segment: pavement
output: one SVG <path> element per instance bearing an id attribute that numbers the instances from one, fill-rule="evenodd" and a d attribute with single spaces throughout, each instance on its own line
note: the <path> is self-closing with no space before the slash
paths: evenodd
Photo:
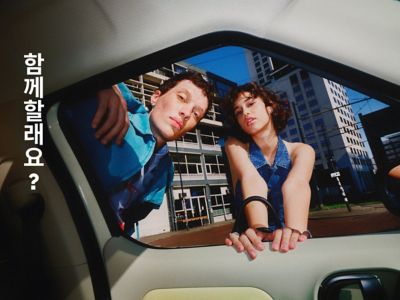
<path id="1" fill-rule="evenodd" d="M 348 211 L 346 207 L 342 208 L 328 209 L 324 209 L 313 211 L 309 213 L 309 219 L 316 219 L 333 217 L 336 218 L 342 217 L 357 216 L 374 213 L 386 212 L 387 210 L 383 204 L 377 203 L 378 204 L 360 205 L 355 205 L 351 204 L 350 209 L 351 207 L 351 212 Z"/>

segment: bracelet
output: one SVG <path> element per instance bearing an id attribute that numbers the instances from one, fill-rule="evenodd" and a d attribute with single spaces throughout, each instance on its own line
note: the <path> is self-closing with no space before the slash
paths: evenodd
<path id="1" fill-rule="evenodd" d="M 298 233 L 300 235 L 304 235 L 308 237 L 306 238 L 312 238 L 312 236 L 311 232 L 307 229 L 305 231 L 301 232 L 300 230 L 286 226 L 285 228 L 287 228 L 293 231 L 294 232 Z"/>
<path id="2" fill-rule="evenodd" d="M 273 231 L 271 228 L 263 226 L 264 227 L 259 227 L 255 228 L 256 230 L 261 232 L 264 233 L 272 233 Z"/>
<path id="3" fill-rule="evenodd" d="M 263 203 L 267 208 L 270 212 L 275 222 L 278 229 L 284 227 L 282 222 L 281 222 L 277 213 L 275 209 L 272 205 L 266 198 L 259 196 L 250 196 L 244 200 L 243 208 L 243 212 L 246 205 L 247 206 L 250 202 L 257 201 Z"/>
<path id="4" fill-rule="evenodd" d="M 276 211 L 272 205 L 266 198 L 259 196 L 251 196 L 243 200 L 243 204 L 242 208 L 239 212 L 237 217 L 232 231 L 241 233 L 246 229 L 242 228 L 240 224 L 243 223 L 243 224 L 247 223 L 246 218 L 244 213 L 244 209 L 250 202 L 257 201 L 263 203 L 267 208 L 270 213 L 276 224 L 277 229 L 283 228 L 283 224 L 279 218 L 279 217 Z M 273 231 L 268 228 L 269 227 L 264 227 L 268 229 L 265 231 L 262 231 L 266 229 L 261 229 L 258 231 L 269 233 Z"/>

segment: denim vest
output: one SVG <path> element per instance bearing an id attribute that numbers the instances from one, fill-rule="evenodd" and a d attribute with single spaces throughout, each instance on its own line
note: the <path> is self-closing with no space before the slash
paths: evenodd
<path id="1" fill-rule="evenodd" d="M 278 146 L 274 162 L 272 166 L 270 164 L 265 158 L 261 150 L 255 142 L 251 140 L 249 147 L 249 156 L 250 160 L 256 168 L 258 172 L 266 182 L 268 187 L 268 199 L 275 209 L 282 223 L 284 224 L 284 214 L 283 203 L 282 186 L 287 177 L 291 167 L 291 161 L 286 147 L 282 139 L 278 136 Z M 234 202 L 234 206 L 237 213 L 243 211 L 243 195 L 240 181 L 238 181 L 236 185 Z M 276 225 L 274 219 L 269 212 L 268 220 L 270 229 L 276 229 Z M 248 226 L 247 222 L 242 224 L 238 224 L 239 227 L 243 232 Z"/>
<path id="2" fill-rule="evenodd" d="M 141 170 L 151 158 L 154 152 L 156 142 L 151 130 L 148 111 L 139 100 L 135 98 L 125 84 L 119 83 L 118 87 L 127 103 L 130 125 L 121 146 L 117 145 L 113 142 L 106 146 L 102 145 L 95 137 L 95 130 L 90 126 L 98 106 L 98 102 L 95 97 L 79 102 L 64 102 L 60 108 L 59 114 L 73 134 L 74 138 L 78 139 L 79 149 L 84 151 L 88 164 L 94 172 L 89 173 L 94 175 L 99 181 L 104 190 L 110 195 L 118 191 L 124 183 Z M 173 181 L 173 165 L 170 156 L 166 155 L 160 162 L 156 171 L 154 182 L 151 187 L 144 193 L 143 200 L 152 204 L 157 209 L 162 203 L 166 187 Z"/>

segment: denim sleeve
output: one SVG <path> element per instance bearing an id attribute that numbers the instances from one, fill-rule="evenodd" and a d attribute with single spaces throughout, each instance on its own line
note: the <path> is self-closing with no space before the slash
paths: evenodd
<path id="1" fill-rule="evenodd" d="M 146 110 L 142 103 L 134 96 L 127 86 L 123 83 L 120 83 L 117 85 L 121 93 L 127 104 L 128 111 L 132 113 L 141 113 L 146 112 Z"/>

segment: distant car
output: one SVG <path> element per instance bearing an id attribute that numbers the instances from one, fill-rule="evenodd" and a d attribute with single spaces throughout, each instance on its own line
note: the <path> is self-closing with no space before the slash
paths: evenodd
<path id="1" fill-rule="evenodd" d="M 103 88 L 162 66 L 217 47 L 233 45 L 255 49 L 352 88 L 386 103 L 394 110 L 400 109 L 400 17 L 400 1 L 395 1 L 175 1 L 50 1 L 0 3 L 2 45 L 0 52 L 2 95 L 0 99 L 0 229 L 3 234 L 0 261 L 0 299 L 219 299 L 348 299 L 348 295 L 362 299 L 400 299 L 400 229 L 388 232 L 340 237 L 311 239 L 289 253 L 283 254 L 265 250 L 254 262 L 225 246 L 159 249 L 123 236 L 112 222 L 88 174 L 84 173 L 79 159 L 60 128 L 57 111 L 60 102 L 79 101 Z M 23 139 L 26 117 L 23 102 L 30 99 L 24 92 L 24 79 L 28 78 L 23 55 L 39 52 L 43 55 L 44 108 L 43 112 L 44 140 L 42 148 L 44 167 L 25 167 L 26 150 L 32 145 Z M 27 177 L 35 172 L 39 179 L 34 190 L 30 189 L 34 179 Z"/>

